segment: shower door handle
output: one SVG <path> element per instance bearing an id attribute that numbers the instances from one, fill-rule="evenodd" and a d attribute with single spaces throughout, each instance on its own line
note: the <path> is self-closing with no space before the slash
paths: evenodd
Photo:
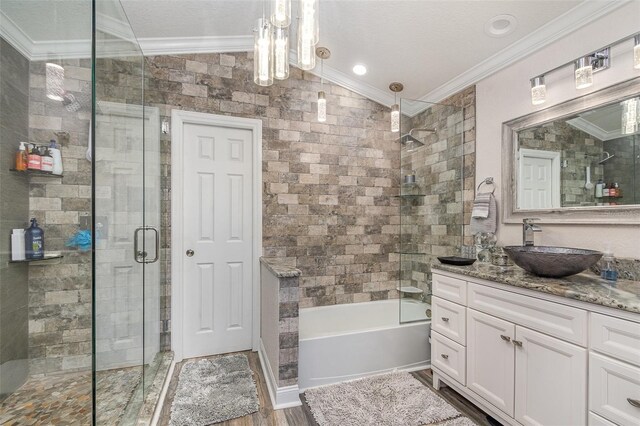
<path id="1" fill-rule="evenodd" d="M 159 258 L 159 234 L 158 230 L 154 227 L 148 226 L 137 227 L 134 233 L 134 260 L 138 263 L 155 263 Z M 143 230 L 143 237 L 147 231 L 153 231 L 155 234 L 155 251 L 154 258 L 147 260 L 147 251 L 139 251 L 139 232 Z"/>

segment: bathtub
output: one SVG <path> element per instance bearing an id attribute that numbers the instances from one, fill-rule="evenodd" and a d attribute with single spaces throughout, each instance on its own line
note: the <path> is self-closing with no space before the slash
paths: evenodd
<path id="1" fill-rule="evenodd" d="M 399 324 L 399 300 L 380 301 L 338 305 L 301 309 L 299 315 L 299 390 L 355 379 L 366 376 L 399 370 L 410 371 L 428 368 L 430 364 L 430 345 L 428 340 L 430 329 L 430 321 L 423 321 L 406 324 Z M 403 301 L 403 315 L 414 309 L 416 318 L 430 308 L 428 304 L 416 301 L 407 302 Z"/>

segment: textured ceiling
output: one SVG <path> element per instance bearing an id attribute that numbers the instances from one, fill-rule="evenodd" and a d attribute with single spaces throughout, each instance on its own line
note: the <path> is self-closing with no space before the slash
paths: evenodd
<path id="1" fill-rule="evenodd" d="M 443 85 L 500 51 L 508 50 L 509 46 L 580 4 L 578 0 L 503 0 L 499 1 L 469 0 L 320 0 L 321 44 L 331 49 L 332 55 L 325 65 L 346 74 L 355 81 L 386 91 L 391 81 L 402 81 L 406 87 L 402 97 L 417 99 Z M 138 38 L 229 36 L 250 36 L 256 18 L 261 14 L 262 2 L 250 0 L 121 0 L 126 16 L 115 1 L 97 0 L 98 12 L 121 21 L 128 20 Z M 3 13 L 34 41 L 85 39 L 90 32 L 89 0 L 3 0 L 0 4 Z M 485 23 L 500 13 L 512 15 L 518 20 L 516 30 L 502 38 L 491 37 L 484 32 Z M 350 71 L 356 62 L 367 65 L 368 73 L 360 78 Z"/>

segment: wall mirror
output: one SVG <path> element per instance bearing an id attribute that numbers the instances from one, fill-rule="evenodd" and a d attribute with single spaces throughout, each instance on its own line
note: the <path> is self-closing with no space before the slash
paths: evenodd
<path id="1" fill-rule="evenodd" d="M 622 83 L 508 122 L 503 125 L 503 175 L 506 179 L 503 189 L 504 222 L 521 222 L 524 217 L 535 216 L 548 223 L 603 223 L 640 224 L 640 77 Z"/>

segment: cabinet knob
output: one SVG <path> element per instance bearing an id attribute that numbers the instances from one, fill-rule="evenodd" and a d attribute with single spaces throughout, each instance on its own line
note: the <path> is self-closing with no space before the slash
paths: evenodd
<path id="1" fill-rule="evenodd" d="M 502 335 L 500 335 L 501 339 L 507 342 L 510 342 L 511 340 L 512 339 L 508 336 Z"/>
<path id="2" fill-rule="evenodd" d="M 523 345 L 522 341 L 513 340 L 512 342 L 515 346 L 522 347 Z"/>
<path id="3" fill-rule="evenodd" d="M 448 359 L 449 356 L 446 354 L 441 354 L 441 357 L 444 359 Z"/>
<path id="4" fill-rule="evenodd" d="M 628 403 L 633 406 L 637 408 L 640 408 L 640 400 L 636 400 L 631 398 L 627 398 Z"/>
<path id="5" fill-rule="evenodd" d="M 449 320 L 449 318 L 447 317 L 443 317 L 441 318 L 443 322 L 448 322 Z"/>

